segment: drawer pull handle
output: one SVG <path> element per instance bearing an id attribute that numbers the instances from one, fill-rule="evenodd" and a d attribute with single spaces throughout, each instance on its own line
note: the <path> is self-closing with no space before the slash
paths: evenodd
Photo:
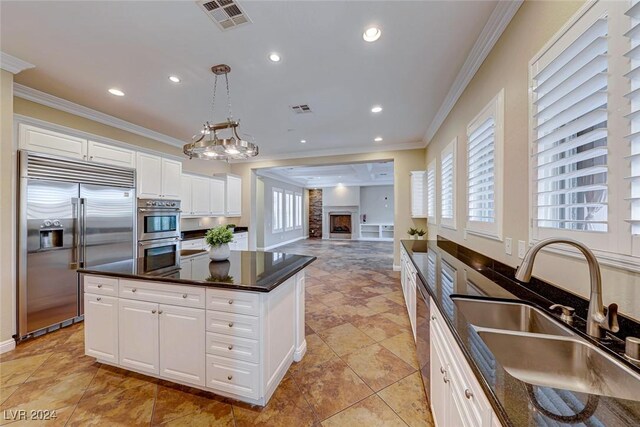
<path id="1" fill-rule="evenodd" d="M 440 372 L 443 374 L 445 374 L 446 370 L 442 367 L 440 367 Z"/>
<path id="2" fill-rule="evenodd" d="M 97 301 L 101 301 L 101 297 L 99 297 L 98 296 Z"/>
<path id="3" fill-rule="evenodd" d="M 182 297 L 184 299 L 186 299 L 188 295 L 187 294 L 183 294 Z"/>
<path id="4" fill-rule="evenodd" d="M 449 379 L 447 379 L 446 374 L 445 374 L 443 378 L 443 380 L 445 384 L 448 383 L 449 383 Z"/>
<path id="5" fill-rule="evenodd" d="M 164 311 L 160 310 L 159 309 L 158 314 L 163 314 L 163 312 Z"/>
<path id="6" fill-rule="evenodd" d="M 432 315 L 431 318 L 431 320 L 436 320 L 436 316 L 434 315 Z"/>
<path id="7" fill-rule="evenodd" d="M 153 315 L 154 314 L 156 313 L 156 310 L 153 310 L 151 311 Z"/>
<path id="8" fill-rule="evenodd" d="M 232 380 L 233 376 L 231 375 L 230 374 L 227 378 L 228 380 Z"/>
<path id="9" fill-rule="evenodd" d="M 233 327 L 233 322 L 229 322 L 228 325 L 229 327 Z"/>
<path id="10" fill-rule="evenodd" d="M 465 396 L 467 399 L 471 399 L 473 396 L 473 391 L 472 393 L 469 389 L 465 389 Z"/>
<path id="11" fill-rule="evenodd" d="M 233 304 L 233 300 L 231 298 L 229 301 L 228 299 L 228 304 L 231 304 L 229 305 Z"/>
<path id="12" fill-rule="evenodd" d="M 132 292 L 134 293 L 138 290 L 136 288 L 132 288 Z"/>
<path id="13" fill-rule="evenodd" d="M 102 284 L 98 284 L 97 286 L 99 289 L 102 288 Z"/>
<path id="14" fill-rule="evenodd" d="M 229 345 L 228 348 L 228 350 L 232 350 L 233 349 L 233 345 Z"/>

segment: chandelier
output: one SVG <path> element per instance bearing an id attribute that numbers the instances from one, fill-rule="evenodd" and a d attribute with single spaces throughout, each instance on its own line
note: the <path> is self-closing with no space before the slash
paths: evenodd
<path id="1" fill-rule="evenodd" d="M 226 121 L 213 124 L 207 121 L 203 126 L 202 130 L 192 138 L 192 142 L 185 144 L 183 148 L 184 154 L 190 158 L 197 158 L 215 160 L 241 160 L 256 156 L 258 153 L 258 147 L 254 143 L 243 139 L 238 135 L 239 121 L 233 119 L 232 114 L 228 75 L 232 68 L 225 64 L 221 64 L 212 67 L 212 71 L 215 75 L 212 104 L 212 112 L 215 108 L 215 101 L 218 79 L 218 77 L 224 75 L 226 86 L 228 113 L 228 117 Z"/>

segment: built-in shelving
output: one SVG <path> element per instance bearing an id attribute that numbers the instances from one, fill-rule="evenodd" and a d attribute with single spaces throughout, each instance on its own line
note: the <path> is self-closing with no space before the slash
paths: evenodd
<path id="1" fill-rule="evenodd" d="M 394 237 L 394 224 L 380 224 L 360 223 L 360 240 L 369 240 L 392 241 Z"/>

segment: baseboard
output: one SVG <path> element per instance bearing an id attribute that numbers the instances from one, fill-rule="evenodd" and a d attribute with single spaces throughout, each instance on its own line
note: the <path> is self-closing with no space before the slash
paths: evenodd
<path id="1" fill-rule="evenodd" d="M 393 267 L 393 271 L 401 271 L 401 266 L 397 265 L 394 264 Z"/>
<path id="2" fill-rule="evenodd" d="M 300 237 L 283 242 L 273 245 L 262 248 L 258 248 L 258 250 L 265 251 L 269 251 L 278 247 L 292 243 L 302 240 L 304 240 L 308 238 L 308 236 L 300 236 Z"/>
<path id="3" fill-rule="evenodd" d="M 8 352 L 15 349 L 16 345 L 16 343 L 14 339 L 10 339 L 0 343 L 0 354 Z"/>
<path id="4" fill-rule="evenodd" d="M 298 349 L 297 348 L 293 356 L 293 360 L 296 362 L 300 362 L 306 353 L 307 347 L 306 339 L 305 339 Z"/>

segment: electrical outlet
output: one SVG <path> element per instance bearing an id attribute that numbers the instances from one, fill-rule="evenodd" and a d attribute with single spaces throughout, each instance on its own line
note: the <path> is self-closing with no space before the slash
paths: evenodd
<path id="1" fill-rule="evenodd" d="M 518 243 L 518 257 L 521 259 L 523 259 L 525 255 L 526 250 L 526 246 L 525 241 L 521 240 L 519 240 Z"/>
<path id="2" fill-rule="evenodd" d="M 505 237 L 505 253 L 508 255 L 512 255 L 512 238 L 507 237 L 506 239 Z"/>

